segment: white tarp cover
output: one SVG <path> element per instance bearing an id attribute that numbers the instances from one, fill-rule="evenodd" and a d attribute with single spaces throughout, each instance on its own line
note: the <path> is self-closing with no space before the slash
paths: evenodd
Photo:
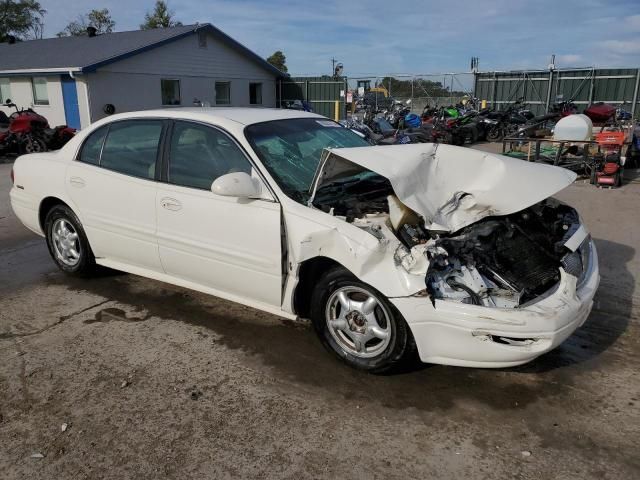
<path id="1" fill-rule="evenodd" d="M 312 186 L 312 198 L 319 186 L 368 169 L 388 179 L 399 199 L 410 208 L 425 218 L 425 227 L 432 230 L 454 232 L 487 216 L 506 215 L 522 210 L 557 193 L 575 180 L 576 174 L 568 170 L 554 166 L 530 162 L 468 148 L 439 144 L 410 144 L 400 145 L 329 149 L 325 151 Z"/>

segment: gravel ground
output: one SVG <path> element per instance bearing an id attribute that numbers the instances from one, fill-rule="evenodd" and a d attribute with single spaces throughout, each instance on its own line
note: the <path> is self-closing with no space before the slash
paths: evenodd
<path id="1" fill-rule="evenodd" d="M 323 350 L 306 322 L 291 322 L 239 305 L 131 275 L 114 273 L 90 280 L 71 279 L 56 271 L 42 239 L 26 231 L 12 215 L 8 202 L 10 165 L 0 165 L 0 472 L 3 479 L 244 478 L 408 478 L 625 479 L 640 478 L 640 380 L 637 367 L 640 359 L 639 219 L 640 186 L 634 183 L 617 190 L 600 190 L 583 183 L 574 184 L 557 196 L 576 206 L 594 234 L 600 254 L 602 281 L 593 312 L 583 327 L 558 349 L 521 368 L 485 370 L 419 365 L 409 372 L 388 376 L 365 375 L 340 364 Z"/>

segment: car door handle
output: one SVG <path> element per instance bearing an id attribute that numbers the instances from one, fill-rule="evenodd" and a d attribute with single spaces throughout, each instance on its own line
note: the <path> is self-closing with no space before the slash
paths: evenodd
<path id="1" fill-rule="evenodd" d="M 84 187 L 86 184 L 83 178 L 77 177 L 73 176 L 75 177 L 70 177 L 69 181 L 71 185 L 75 187 L 80 188 Z"/>
<path id="2" fill-rule="evenodd" d="M 182 204 L 177 200 L 172 198 L 166 197 L 165 197 L 161 199 L 160 203 L 162 207 L 168 210 L 174 211 L 178 211 L 182 208 Z"/>

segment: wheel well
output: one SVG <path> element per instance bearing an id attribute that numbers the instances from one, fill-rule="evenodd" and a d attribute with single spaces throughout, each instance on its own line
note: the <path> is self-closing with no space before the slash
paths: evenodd
<path id="1" fill-rule="evenodd" d="M 42 232 L 45 232 L 44 224 L 48 213 L 54 206 L 59 205 L 63 205 L 67 207 L 69 206 L 64 202 L 58 198 L 54 197 L 47 197 L 40 203 L 39 216 L 39 224 Z"/>
<path id="2" fill-rule="evenodd" d="M 344 268 L 340 263 L 327 257 L 315 257 L 303 262 L 300 266 L 298 272 L 298 283 L 295 289 L 293 299 L 293 304 L 294 312 L 299 316 L 303 318 L 310 318 L 310 313 L 311 299 L 315 284 L 317 279 L 328 270 L 338 267 Z"/>

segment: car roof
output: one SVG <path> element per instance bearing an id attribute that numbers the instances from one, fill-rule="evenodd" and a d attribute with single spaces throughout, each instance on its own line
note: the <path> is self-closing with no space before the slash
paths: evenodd
<path id="1" fill-rule="evenodd" d="M 105 123 L 111 120 L 121 120 L 129 118 L 152 117 L 188 119 L 221 124 L 231 121 L 243 125 L 249 125 L 268 121 L 298 118 L 325 118 L 320 115 L 308 112 L 288 109 L 266 108 L 217 107 L 180 107 L 162 109 L 127 112 L 111 116 L 104 119 L 101 123 Z"/>

